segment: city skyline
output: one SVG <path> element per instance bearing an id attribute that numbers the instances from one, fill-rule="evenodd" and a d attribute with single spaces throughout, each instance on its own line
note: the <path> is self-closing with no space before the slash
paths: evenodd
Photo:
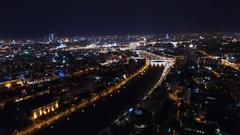
<path id="1" fill-rule="evenodd" d="M 6 0 L 0 2 L 0 135 L 70 135 L 74 134 L 91 135 L 239 135 L 240 131 L 240 20 L 240 0 L 106 0 Z"/>

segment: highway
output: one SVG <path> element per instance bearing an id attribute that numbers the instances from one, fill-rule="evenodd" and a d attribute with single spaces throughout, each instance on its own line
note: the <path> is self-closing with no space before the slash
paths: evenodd
<path id="1" fill-rule="evenodd" d="M 0 82 L 0 86 L 4 86 L 8 88 L 13 87 L 13 85 L 17 84 L 17 85 L 21 87 L 25 87 L 31 85 L 39 84 L 43 83 L 57 80 L 62 79 L 54 74 L 56 73 L 48 73 L 49 75 L 45 77 L 33 79 L 34 80 L 30 79 L 21 79 L 11 80 L 3 82 Z M 63 77 L 67 78 L 68 77 L 78 76 L 84 74 L 86 74 L 95 70 L 96 70 L 96 68 L 90 67 L 91 68 L 82 69 L 78 71 L 74 72 L 70 74 L 67 74 Z"/>
<path id="2" fill-rule="evenodd" d="M 140 69 L 136 72 L 131 75 L 127 78 L 112 86 L 103 91 L 98 94 L 96 94 L 91 97 L 86 99 L 82 99 L 79 103 L 66 110 L 55 115 L 50 117 L 47 119 L 43 121 L 37 122 L 34 124 L 20 131 L 16 131 L 16 135 L 25 135 L 33 133 L 36 130 L 48 125 L 50 125 L 57 120 L 62 119 L 60 118 L 66 117 L 77 111 L 90 105 L 94 104 L 108 96 L 112 96 L 110 95 L 118 91 L 119 89 L 125 85 L 130 81 L 147 70 L 149 67 L 149 62 L 147 61 L 145 65 Z"/>
<path id="3" fill-rule="evenodd" d="M 121 88 L 116 92 L 94 104 L 89 106 L 74 113 L 68 117 L 57 121 L 51 125 L 44 128 L 35 133 L 35 135 L 39 135 L 68 134 L 76 134 L 91 135 L 95 135 L 103 129 L 108 126 L 117 118 L 131 107 L 142 101 L 142 98 L 147 94 L 149 89 L 157 82 L 160 77 L 162 73 L 163 69 L 162 67 L 158 67 L 154 66 L 156 67 L 151 67 L 146 71 L 126 84 L 125 86 Z"/>
<path id="4" fill-rule="evenodd" d="M 159 56 L 155 54 L 149 52 L 145 52 L 143 53 L 148 53 L 146 54 L 153 56 L 151 57 L 155 57 L 156 60 L 159 60 L 164 61 L 165 65 L 164 63 L 164 69 L 162 74 L 159 80 L 151 89 L 152 90 L 149 90 L 148 94 L 142 99 L 145 100 L 150 96 L 151 96 L 151 95 L 157 87 L 159 87 L 161 84 L 166 78 L 168 74 L 173 67 L 176 61 L 174 58 L 170 58 Z"/>
<path id="5" fill-rule="evenodd" d="M 174 58 L 170 58 L 159 56 L 155 54 L 148 52 L 139 52 L 142 53 L 143 58 L 144 57 L 148 57 L 146 56 L 149 55 L 153 58 L 155 59 L 153 60 L 159 60 L 164 61 L 165 64 L 163 66 L 164 68 L 162 73 L 159 79 L 153 86 L 154 87 L 151 87 L 143 98 L 142 101 L 147 100 L 152 94 L 156 89 L 156 88 L 160 87 L 160 86 L 162 83 L 166 78 L 170 71 L 173 67 L 176 61 Z M 119 123 L 121 118 L 125 117 L 127 114 L 127 112 L 124 113 L 113 122 L 113 124 Z"/>
<path id="6" fill-rule="evenodd" d="M 229 62 L 228 60 L 221 58 L 221 64 L 225 66 L 230 67 L 234 69 L 239 71 L 240 69 L 240 65 L 235 63 Z M 198 51 L 207 57 L 208 58 L 216 60 L 221 57 L 216 56 L 213 56 L 203 51 Z"/>
<path id="7" fill-rule="evenodd" d="M 61 78 L 57 76 L 53 73 L 48 73 L 49 75 L 47 77 L 39 78 L 33 80 L 27 79 L 21 79 L 11 80 L 3 82 L 0 83 L 1 88 L 2 87 L 11 88 L 17 87 L 14 85 L 18 84 L 17 88 L 18 87 L 27 87 L 32 85 L 41 84 L 52 81 L 60 80 Z M 64 78 L 72 77 L 87 74 L 98 69 L 91 67 L 90 68 L 82 69 L 78 71 L 74 72 L 71 74 L 66 74 Z M 33 93 L 32 95 L 28 95 L 23 97 L 16 96 L 6 99 L 5 102 L 12 102 L 10 101 L 16 102 L 20 102 L 26 100 L 28 100 L 30 98 L 34 98 L 34 97 Z M 44 91 L 40 93 L 42 95 L 50 92 L 48 91 Z M 3 90 L 10 90 L 8 89 L 0 89 Z M 19 90 L 17 89 L 12 89 L 15 90 Z"/>
<path id="8" fill-rule="evenodd" d="M 32 125 L 20 131 L 16 131 L 15 134 L 18 135 L 25 135 L 34 133 L 35 131 L 52 124 L 56 121 L 68 117 L 72 114 L 78 111 L 91 105 L 95 105 L 98 102 L 110 96 L 111 97 L 113 93 L 119 92 L 119 90 L 127 84 L 127 83 L 148 70 L 150 66 L 150 62 L 151 61 L 147 60 L 146 64 L 139 70 L 131 75 L 127 78 L 119 82 L 103 91 L 88 98 L 84 99 L 83 99 L 77 104 L 76 104 L 62 112 L 58 113 L 57 114 L 50 117 L 43 121 L 36 122 Z M 154 90 L 159 86 L 166 77 L 169 72 L 173 66 L 175 62 L 175 59 L 171 58 L 164 58 L 154 54 L 150 53 L 147 54 L 152 56 L 155 57 L 160 60 L 165 61 L 166 64 L 165 64 L 163 72 L 161 75 L 159 80 L 153 85 L 152 86 L 143 96 L 145 98 L 141 99 L 144 100 L 149 97 Z M 83 112 L 85 111 L 83 110 L 82 110 Z"/>

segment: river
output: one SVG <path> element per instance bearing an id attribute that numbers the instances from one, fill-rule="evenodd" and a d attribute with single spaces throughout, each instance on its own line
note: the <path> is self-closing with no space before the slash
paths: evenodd
<path id="1" fill-rule="evenodd" d="M 108 97 L 101 101 L 84 109 L 72 114 L 71 116 L 58 121 L 53 124 L 42 129 L 36 132 L 35 135 L 76 135 L 74 134 L 83 135 L 95 135 L 104 128 L 108 126 L 120 115 L 125 111 L 127 111 L 130 107 L 135 105 L 140 102 L 142 98 L 146 95 L 152 86 L 157 83 L 162 74 L 163 68 L 157 67 L 150 67 L 144 74 L 139 76 L 132 80 L 118 93 L 113 94 L 113 95 Z"/>

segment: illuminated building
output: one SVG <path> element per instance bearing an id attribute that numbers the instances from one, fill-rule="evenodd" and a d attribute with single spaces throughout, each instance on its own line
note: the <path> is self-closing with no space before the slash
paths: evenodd
<path id="1" fill-rule="evenodd" d="M 167 42 L 170 38 L 168 34 L 165 35 L 165 40 L 167 40 Z"/>
<path id="2" fill-rule="evenodd" d="M 196 46 L 192 44 L 188 45 L 186 45 L 185 48 L 185 55 L 184 56 L 185 64 L 189 66 L 189 65 L 193 65 L 197 64 L 197 59 L 198 59 L 196 55 Z"/>
<path id="3" fill-rule="evenodd" d="M 139 41 L 140 46 L 146 46 L 147 44 L 147 38 L 145 37 L 141 37 L 141 41 Z"/>
<path id="4" fill-rule="evenodd" d="M 205 124 L 200 123 L 193 121 L 192 121 L 188 119 L 185 119 L 181 121 L 180 126 L 181 130 L 180 132 L 185 135 L 210 135 L 214 134 L 214 130 L 215 130 L 214 128 L 209 126 Z"/>
<path id="5" fill-rule="evenodd" d="M 55 111 L 59 108 L 59 104 L 58 101 L 56 101 L 54 102 L 49 104 L 38 108 L 32 111 L 32 115 L 31 119 L 34 120 L 35 120 L 50 113 Z"/>
<path id="6" fill-rule="evenodd" d="M 11 88 L 12 84 L 13 83 L 8 82 L 10 83 L 6 83 L 5 86 L 5 87 L 10 88 Z"/>
<path id="7" fill-rule="evenodd" d="M 48 41 L 51 43 L 56 41 L 57 39 L 55 34 L 52 33 L 48 35 Z"/>

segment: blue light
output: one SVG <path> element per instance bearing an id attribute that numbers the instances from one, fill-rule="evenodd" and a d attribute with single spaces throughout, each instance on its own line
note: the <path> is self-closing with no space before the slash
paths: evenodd
<path id="1" fill-rule="evenodd" d="M 60 78 L 64 78 L 65 76 L 65 71 L 64 70 L 60 70 L 58 74 L 58 75 Z"/>
<path id="2" fill-rule="evenodd" d="M 131 108 L 130 107 L 129 112 L 132 112 L 133 110 L 133 108 Z"/>
<path id="3" fill-rule="evenodd" d="M 134 115 L 135 113 L 138 117 L 139 116 L 143 115 L 143 112 L 140 110 L 134 110 Z"/>

